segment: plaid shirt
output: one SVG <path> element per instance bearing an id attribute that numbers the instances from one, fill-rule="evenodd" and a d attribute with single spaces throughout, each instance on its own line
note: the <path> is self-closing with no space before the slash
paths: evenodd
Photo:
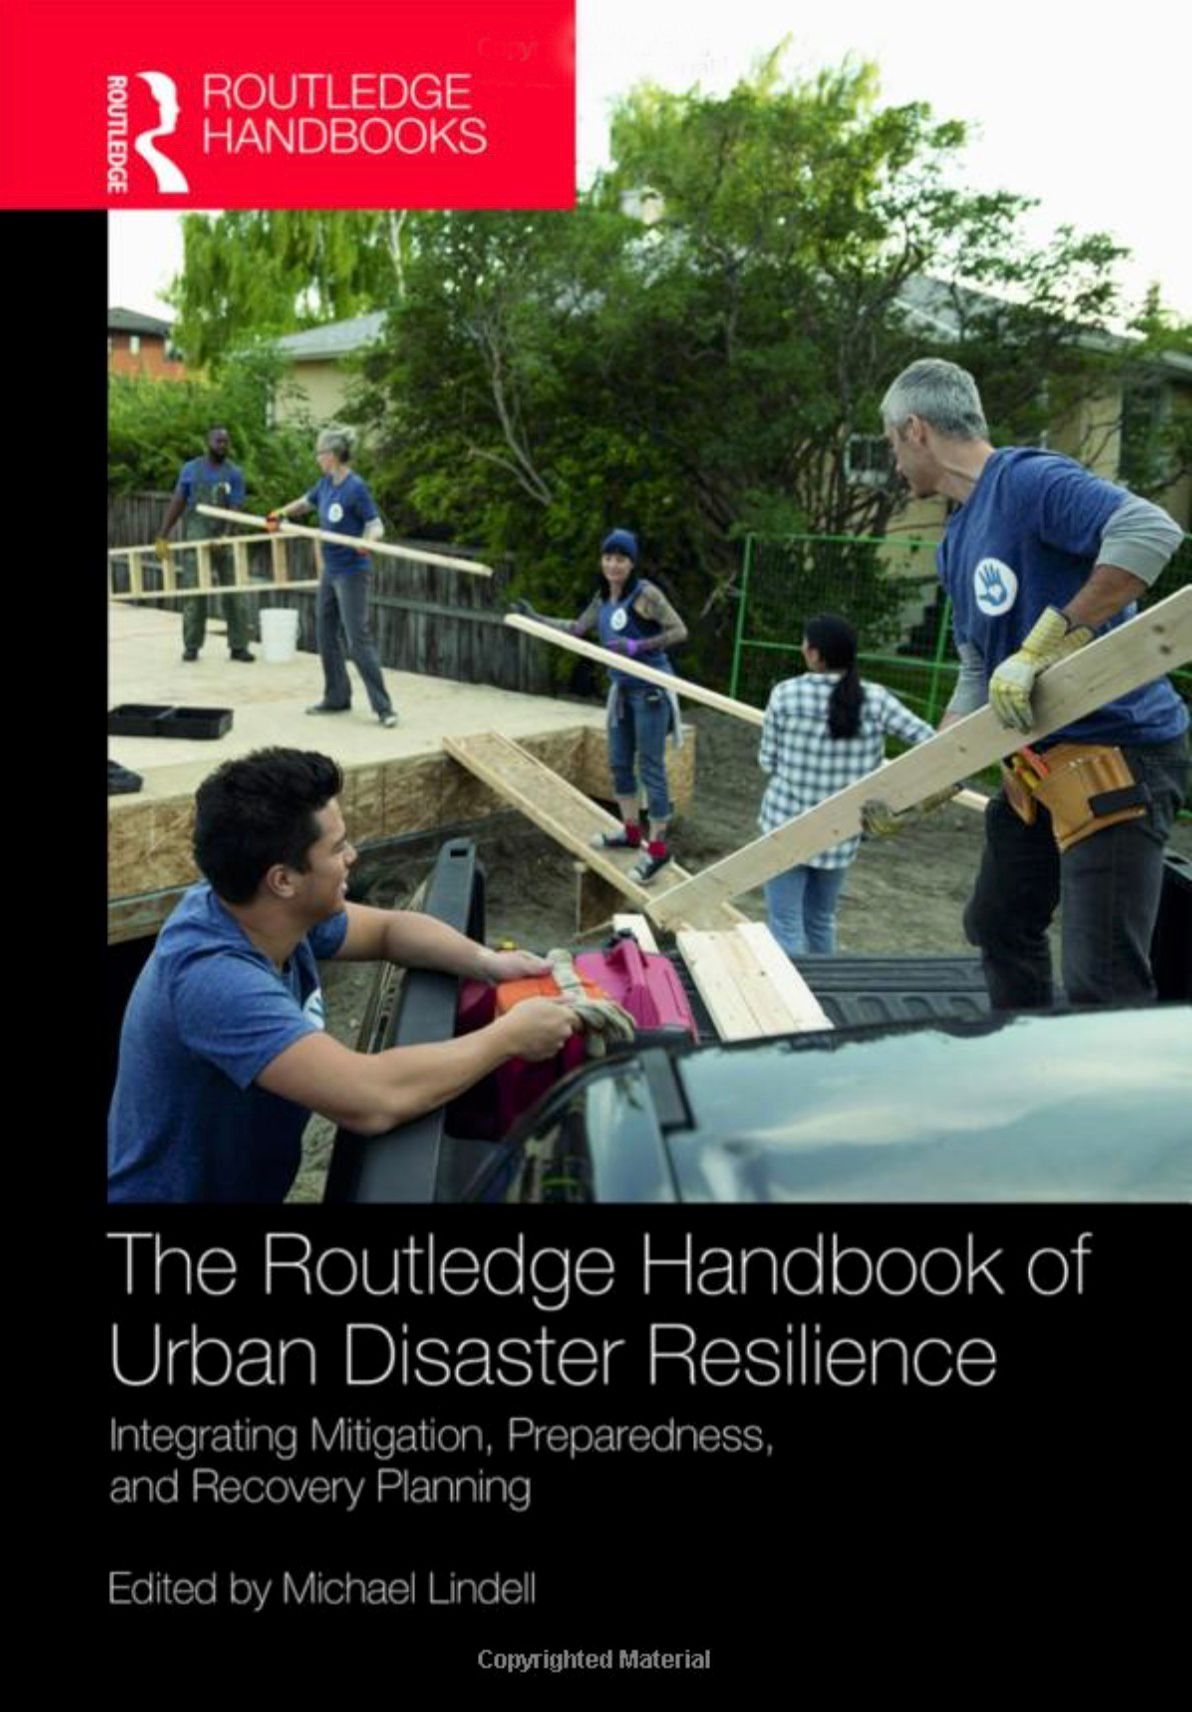
<path id="1" fill-rule="evenodd" d="M 884 685 L 865 683 L 858 736 L 834 740 L 828 732 L 827 716 L 830 694 L 843 673 L 806 673 L 776 685 L 766 707 L 758 764 L 771 776 L 760 809 L 759 826 L 766 834 L 876 769 L 884 760 L 885 734 L 893 734 L 915 745 L 935 735 L 933 728 L 908 710 Z M 861 839 L 857 834 L 812 858 L 805 865 L 821 869 L 842 868 L 853 860 Z"/>

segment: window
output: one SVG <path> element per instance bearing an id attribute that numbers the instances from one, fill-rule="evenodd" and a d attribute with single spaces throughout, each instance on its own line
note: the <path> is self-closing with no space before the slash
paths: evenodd
<path id="1" fill-rule="evenodd" d="M 135 355 L 139 354 L 141 347 L 141 342 L 140 335 L 134 333 L 129 335 L 129 349 L 131 354 Z"/>
<path id="2" fill-rule="evenodd" d="M 854 434 L 848 438 L 845 455 L 845 471 L 847 479 L 854 485 L 880 487 L 886 485 L 893 476 L 893 459 L 890 446 L 883 436 Z"/>

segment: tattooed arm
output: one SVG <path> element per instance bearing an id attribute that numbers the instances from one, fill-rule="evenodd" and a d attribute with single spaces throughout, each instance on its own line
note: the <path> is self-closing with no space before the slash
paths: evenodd
<path id="1" fill-rule="evenodd" d="M 660 590 L 653 583 L 644 583 L 633 604 L 635 613 L 643 619 L 660 624 L 662 628 L 659 635 L 639 643 L 637 653 L 661 652 L 685 642 L 689 634 L 687 628 L 675 609 Z"/>

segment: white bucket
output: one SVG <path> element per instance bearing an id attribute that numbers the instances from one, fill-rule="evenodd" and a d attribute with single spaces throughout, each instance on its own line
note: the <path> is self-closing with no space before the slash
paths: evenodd
<path id="1" fill-rule="evenodd" d="M 297 609 L 275 608 L 261 608 L 259 615 L 263 659 L 270 663 L 286 663 L 294 658 L 297 648 L 299 621 L 299 613 Z"/>

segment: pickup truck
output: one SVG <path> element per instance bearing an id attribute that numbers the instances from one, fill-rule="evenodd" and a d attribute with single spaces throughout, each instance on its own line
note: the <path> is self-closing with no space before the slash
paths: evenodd
<path id="1" fill-rule="evenodd" d="M 560 1080 L 504 1134 L 485 1134 L 474 1095 L 376 1138 L 337 1134 L 325 1199 L 352 1202 L 599 1202 L 670 1203 L 808 1201 L 1184 1201 L 1192 1194 L 1192 862 L 1170 855 L 1154 952 L 1161 1003 L 1134 1009 L 991 1015 L 977 957 L 805 957 L 797 965 L 834 1027 L 767 1040 L 721 1045 L 676 953 L 673 957 L 700 1025 L 700 1041 L 643 1042 L 587 1063 Z M 458 981 L 441 973 L 385 968 L 372 989 L 358 1044 L 362 1051 L 450 1038 L 456 1027 Z M 459 838 L 442 846 L 421 907 L 475 938 L 485 939 L 484 878 L 473 843 Z"/>

